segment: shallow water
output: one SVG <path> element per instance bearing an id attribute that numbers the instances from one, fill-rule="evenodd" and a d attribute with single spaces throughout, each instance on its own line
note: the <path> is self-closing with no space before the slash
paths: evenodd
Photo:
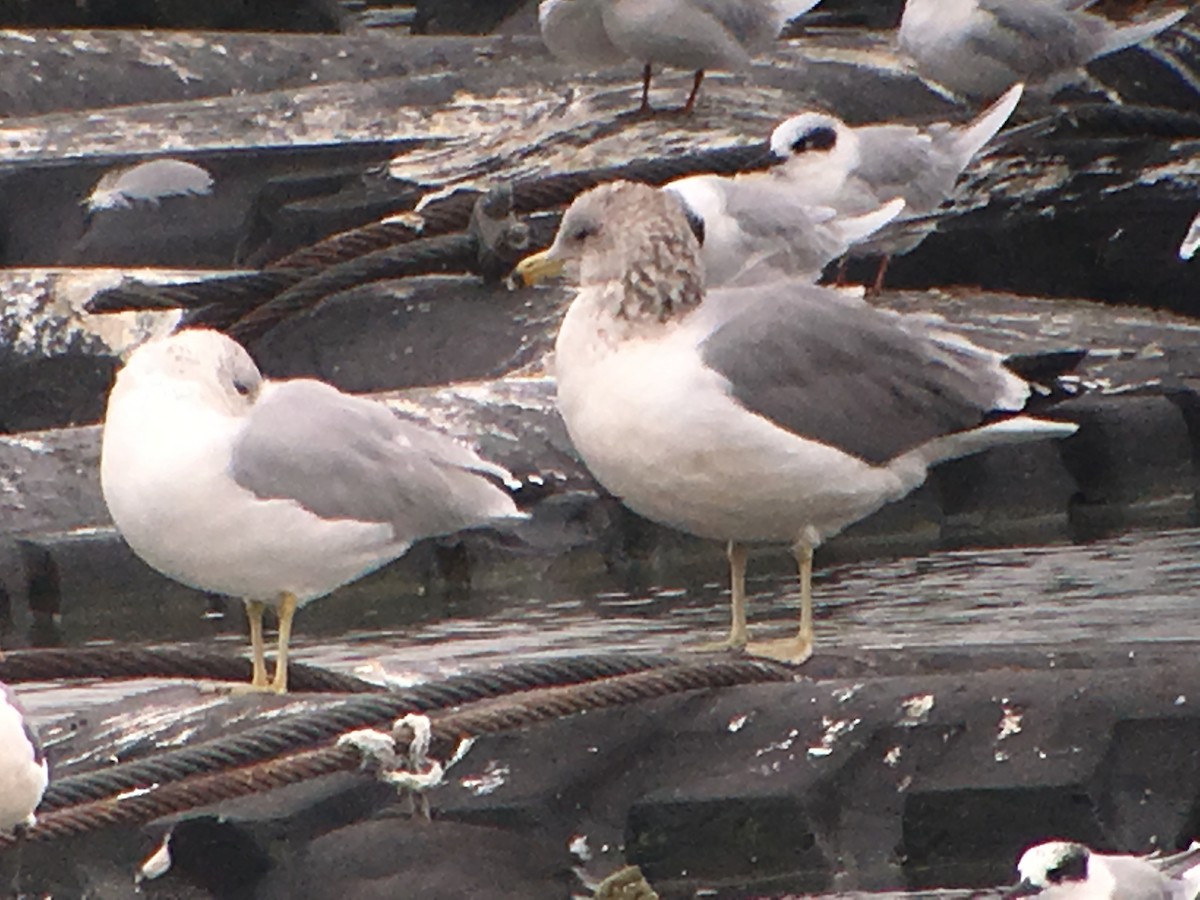
<path id="1" fill-rule="evenodd" d="M 1138 532 L 1084 544 L 945 552 L 913 558 L 857 562 L 818 570 L 814 580 L 818 647 L 957 647 L 965 645 L 1084 644 L 1111 641 L 1152 642 L 1195 638 L 1200 607 L 1200 530 L 1187 529 L 1161 532 Z M 685 562 L 655 561 L 638 571 L 615 575 L 581 566 L 530 566 L 527 575 L 460 594 L 436 591 L 418 600 L 329 597 L 302 611 L 297 620 L 294 659 L 376 680 L 410 683 L 521 658 L 543 658 L 601 651 L 676 652 L 682 644 L 720 637 L 729 625 L 725 557 L 718 547 L 696 544 L 701 553 Z M 789 555 L 767 547 L 751 558 L 749 583 L 752 634 L 774 636 L 794 627 L 794 575 Z M 43 721 L 162 684 L 142 681 L 84 685 L 24 685 L 21 694 L 35 719 Z M 237 653 L 245 646 L 238 617 L 231 615 L 224 633 L 191 643 Z M 346 621 L 370 623 L 347 632 Z"/>

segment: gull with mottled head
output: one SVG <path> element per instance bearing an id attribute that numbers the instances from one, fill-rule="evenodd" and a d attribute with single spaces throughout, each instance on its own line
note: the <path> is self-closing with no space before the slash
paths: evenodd
<path id="1" fill-rule="evenodd" d="M 130 355 L 110 394 L 103 431 L 101 477 L 104 497 L 117 528 L 136 554 L 162 573 L 194 588 L 244 598 L 249 616 L 253 655 L 252 688 L 284 693 L 287 685 L 287 656 L 292 620 L 297 608 L 403 555 L 415 541 L 523 517 L 505 486 L 514 486 L 512 475 L 452 438 L 396 415 L 381 403 L 349 395 L 314 379 L 267 380 L 241 345 L 217 331 L 186 330 L 140 346 Z M 261 622 L 266 604 L 278 607 L 280 624 L 274 680 L 267 682 Z"/>
<path id="2" fill-rule="evenodd" d="M 572 264 L 578 266 L 579 289 L 565 316 L 556 343 L 557 404 L 576 448 L 596 479 L 630 508 L 652 520 L 727 544 L 731 570 L 731 631 L 723 645 L 796 663 L 812 652 L 811 569 L 813 550 L 829 537 L 922 484 L 930 465 L 998 445 L 1070 435 L 1076 426 L 1020 414 L 1030 388 L 993 353 L 951 336 L 926 317 L 902 317 L 798 280 L 705 291 L 701 250 L 675 197 L 645 185 L 616 181 L 578 196 L 564 216 L 552 246 L 519 264 L 516 274 L 529 284 Z M 759 541 L 791 544 L 799 564 L 801 603 L 799 630 L 793 638 L 748 644 L 745 603 L 746 543 Z"/>

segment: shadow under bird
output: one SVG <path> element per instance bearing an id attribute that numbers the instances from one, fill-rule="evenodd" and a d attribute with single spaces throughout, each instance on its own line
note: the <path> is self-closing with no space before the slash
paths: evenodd
<path id="1" fill-rule="evenodd" d="M 694 71 L 693 87 L 681 112 L 691 113 L 706 69 L 739 70 L 749 67 L 752 57 L 767 50 L 788 22 L 816 6 L 821 0 L 543 0 L 539 5 L 539 24 L 545 46 L 562 61 L 586 69 L 609 68 L 630 60 L 643 65 L 643 88 L 639 113 L 650 113 L 649 90 L 654 66 L 663 65 Z"/>
<path id="2" fill-rule="evenodd" d="M 801 281 L 788 280 L 745 288 L 705 289 L 699 245 L 678 202 L 668 194 L 645 185 L 615 181 L 578 196 L 563 217 L 552 247 L 519 263 L 517 277 L 532 284 L 569 266 L 578 267 L 579 289 L 563 320 L 556 342 L 557 403 L 575 447 L 597 480 L 633 510 L 657 522 L 727 543 L 731 572 L 731 630 L 724 646 L 797 663 L 810 657 L 813 645 L 811 570 L 814 549 L 847 526 L 915 489 L 937 463 L 1000 445 L 1071 435 L 1077 426 L 1020 414 L 1031 393 L 1027 383 L 1003 366 L 1001 357 L 946 332 L 927 316 L 901 316 Z M 745 584 L 746 543 L 762 541 L 791 544 L 799 565 L 801 606 L 796 636 L 778 641 L 748 643 Z"/>
<path id="3" fill-rule="evenodd" d="M 6 685 L 0 682 L 0 834 L 36 825 L 35 810 L 40 803 L 48 782 L 48 768 L 40 742 L 25 720 L 25 712 L 14 692 Z"/>
<path id="4" fill-rule="evenodd" d="M 809 111 L 789 118 L 775 128 L 770 139 L 771 154 L 779 162 L 754 177 L 775 183 L 779 192 L 801 202 L 833 208 L 842 218 L 870 214 L 891 200 L 902 198 L 906 206 L 893 225 L 871 239 L 856 242 L 850 249 L 851 256 L 883 256 L 873 288 L 881 290 L 889 257 L 913 251 L 934 227 L 936 210 L 953 194 L 958 177 L 1007 122 L 1022 97 L 1023 85 L 1012 85 L 1000 98 L 965 126 L 940 121 L 926 125 L 882 124 L 852 127 L 829 113 Z"/>
<path id="5" fill-rule="evenodd" d="M 160 572 L 194 588 L 244 598 L 247 607 L 253 653 L 252 688 L 284 693 L 287 686 L 287 656 L 293 615 L 299 607 L 403 555 L 415 540 L 523 518 L 505 485 L 514 486 L 512 475 L 452 438 L 397 415 L 378 402 L 345 394 L 325 383 L 311 379 L 267 380 L 240 344 L 213 330 L 186 330 L 135 348 L 120 372 L 110 395 L 103 430 L 101 474 L 104 497 L 116 526 L 135 553 Z M 278 653 L 273 681 L 267 681 L 262 628 L 265 605 L 276 605 L 279 613 Z"/>
<path id="6" fill-rule="evenodd" d="M 898 42 L 902 51 L 912 58 L 920 75 L 963 97 L 981 101 L 991 100 L 1018 81 L 1049 94 L 1081 78 L 1081 68 L 1095 59 L 1147 40 L 1178 22 L 1186 13 L 1185 8 L 1121 26 L 1087 10 L 1096 0 L 907 0 L 899 27 Z"/>
<path id="7" fill-rule="evenodd" d="M 1019 884 L 1004 893 L 1005 897 L 1037 897 L 1043 900 L 1197 900 L 1200 896 L 1200 844 L 1180 853 L 1164 856 L 1139 856 L 1101 853 L 1075 842 L 1054 840 L 1041 843 L 1026 850 L 1018 861 Z"/>

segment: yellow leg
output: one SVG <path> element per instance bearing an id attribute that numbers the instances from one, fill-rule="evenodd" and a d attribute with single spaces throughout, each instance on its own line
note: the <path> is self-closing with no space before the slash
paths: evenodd
<path id="1" fill-rule="evenodd" d="M 729 636 L 725 641 L 709 642 L 691 646 L 686 649 L 695 651 L 708 652 L 724 650 L 742 650 L 747 646 L 748 636 L 746 612 L 746 601 L 745 580 L 747 564 L 747 549 L 745 545 L 731 540 L 726 548 L 730 566 L 731 588 L 731 624 Z"/>
<path id="2" fill-rule="evenodd" d="M 293 621 L 298 603 L 296 596 L 290 593 L 284 593 L 281 598 L 278 609 L 279 622 L 278 635 L 278 644 L 274 679 L 270 687 L 272 691 L 278 694 L 283 694 L 287 692 L 287 678 L 288 650 Z"/>
<path id="3" fill-rule="evenodd" d="M 798 574 L 801 584 L 801 612 L 797 640 L 808 646 L 807 655 L 811 655 L 815 640 L 813 616 L 812 589 L 812 574 L 814 551 L 810 543 L 804 542 L 797 545 L 795 549 L 798 565 Z"/>
<path id="4" fill-rule="evenodd" d="M 747 565 L 747 546 L 735 541 L 730 541 L 727 548 L 727 556 L 730 564 L 731 582 L 731 627 L 728 643 L 731 648 L 741 649 L 745 647 L 748 641 L 745 582 Z"/>
<path id="5" fill-rule="evenodd" d="M 796 544 L 794 550 L 797 561 L 801 593 L 801 605 L 799 625 L 796 637 L 750 644 L 746 648 L 748 653 L 798 665 L 808 660 L 813 653 L 814 635 L 811 584 L 813 553 L 813 544 L 802 537 Z"/>
<path id="6" fill-rule="evenodd" d="M 265 688 L 268 683 L 265 662 L 265 651 L 263 635 L 263 619 L 265 604 L 260 601 L 246 600 L 245 605 L 249 622 L 250 637 L 253 657 L 251 686 L 255 688 Z"/>

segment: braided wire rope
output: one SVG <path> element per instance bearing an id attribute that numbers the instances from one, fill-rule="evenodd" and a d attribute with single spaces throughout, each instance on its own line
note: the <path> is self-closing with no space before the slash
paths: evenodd
<path id="1" fill-rule="evenodd" d="M 785 666 L 756 659 L 700 660 L 614 675 L 573 684 L 545 687 L 480 700 L 455 708 L 435 711 L 431 715 L 434 739 L 444 742 L 527 727 L 584 712 L 631 704 L 681 692 L 793 680 L 796 674 Z M 300 751 L 226 771 L 190 776 L 168 783 L 42 812 L 37 825 L 24 834 L 24 840 L 45 841 L 72 836 L 114 825 L 139 823 L 214 803 L 295 784 L 315 777 L 358 768 L 362 758 L 357 750 L 333 745 Z M 11 845 L 17 838 L 2 836 L 0 847 Z"/>
<path id="2" fill-rule="evenodd" d="M 52 810 L 163 782 L 253 763 L 313 746 L 352 729 L 385 725 L 407 712 L 427 712 L 531 690 L 620 676 L 678 664 L 672 657 L 625 655 L 601 655 L 544 661 L 526 661 L 479 672 L 467 673 L 401 690 L 360 696 L 316 710 L 308 710 L 230 735 L 68 777 L 52 780 L 38 809 Z"/>

